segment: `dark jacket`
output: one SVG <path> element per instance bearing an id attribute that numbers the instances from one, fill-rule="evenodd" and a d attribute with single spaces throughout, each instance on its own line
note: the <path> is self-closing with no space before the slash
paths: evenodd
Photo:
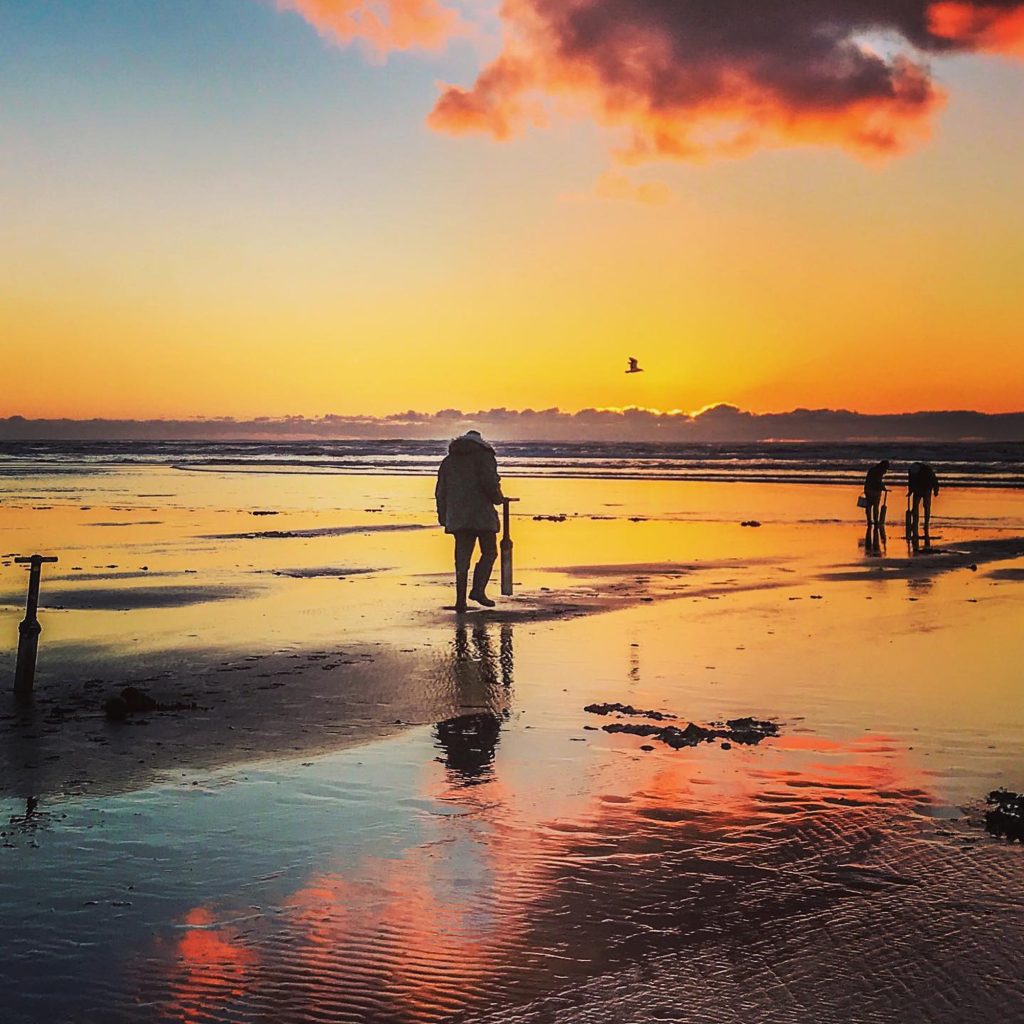
<path id="1" fill-rule="evenodd" d="M 463 436 L 452 441 L 449 446 L 449 453 L 439 468 L 435 493 L 438 521 L 450 535 L 458 531 L 499 532 L 499 518 L 494 506 L 503 502 L 495 454 L 490 446 Z"/>
<path id="2" fill-rule="evenodd" d="M 866 496 L 873 498 L 880 497 L 884 489 L 884 477 L 887 467 L 881 462 L 871 467 L 868 471 L 866 475 L 864 491 Z"/>
<path id="3" fill-rule="evenodd" d="M 931 466 L 925 463 L 913 463 L 910 467 L 908 473 L 908 494 L 921 497 L 931 494 L 939 495 L 939 486 L 936 475 Z"/>

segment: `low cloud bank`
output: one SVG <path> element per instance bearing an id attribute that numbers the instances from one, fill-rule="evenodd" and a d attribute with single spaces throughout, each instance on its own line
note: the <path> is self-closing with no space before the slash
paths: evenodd
<path id="1" fill-rule="evenodd" d="M 970 411 L 938 411 L 872 415 L 843 410 L 801 409 L 780 413 L 750 413 L 729 405 L 718 405 L 694 415 L 637 409 L 615 410 L 586 409 L 571 413 L 557 409 L 533 410 L 494 409 L 471 412 L 449 409 L 427 414 L 411 411 L 380 417 L 330 415 L 316 418 L 298 417 L 241 419 L 225 418 L 176 420 L 28 419 L 18 416 L 0 419 L 0 442 L 34 441 L 211 440 L 439 439 L 457 435 L 471 426 L 498 440 L 675 442 L 916 440 L 921 442 L 970 440 L 1024 442 L 1024 412 L 993 414 Z"/>

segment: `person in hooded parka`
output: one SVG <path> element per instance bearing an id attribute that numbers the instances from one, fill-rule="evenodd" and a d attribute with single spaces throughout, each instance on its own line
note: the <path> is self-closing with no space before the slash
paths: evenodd
<path id="1" fill-rule="evenodd" d="M 484 441 L 479 431 L 470 430 L 450 442 L 447 455 L 440 465 L 435 492 L 438 522 L 455 540 L 456 612 L 464 612 L 467 607 L 467 597 L 481 605 L 492 608 L 495 602 L 487 596 L 486 590 L 497 554 L 498 515 L 495 506 L 504 502 L 494 449 Z M 473 573 L 472 587 L 469 589 L 469 570 L 474 548 L 479 543 L 480 555 Z"/>

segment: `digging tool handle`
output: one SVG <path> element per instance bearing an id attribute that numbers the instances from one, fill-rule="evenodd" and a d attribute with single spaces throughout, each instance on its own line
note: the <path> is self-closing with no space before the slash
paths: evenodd
<path id="1" fill-rule="evenodd" d="M 509 498 L 507 497 L 503 499 L 503 538 L 510 539 L 510 504 L 521 500 L 517 498 Z"/>
<path id="2" fill-rule="evenodd" d="M 31 556 L 16 557 L 15 562 L 19 564 L 28 564 L 30 567 L 25 619 L 19 624 L 19 642 L 16 663 L 14 689 L 17 694 L 24 696 L 31 694 L 33 688 L 39 638 L 42 631 L 37 616 L 42 563 L 57 563 L 57 557 L 36 554 Z"/>
<path id="3" fill-rule="evenodd" d="M 519 499 L 505 497 L 503 501 L 503 536 L 500 544 L 501 566 L 501 595 L 506 596 L 512 596 L 514 587 L 513 574 L 513 544 L 510 533 L 510 503 Z"/>
<path id="4" fill-rule="evenodd" d="M 19 556 L 14 559 L 16 564 L 28 564 L 30 568 L 29 583 L 26 605 L 26 621 L 34 621 L 36 617 L 39 593 L 41 573 L 41 567 L 43 563 L 55 563 L 59 560 L 54 556 L 44 556 L 37 554 L 30 556 Z"/>

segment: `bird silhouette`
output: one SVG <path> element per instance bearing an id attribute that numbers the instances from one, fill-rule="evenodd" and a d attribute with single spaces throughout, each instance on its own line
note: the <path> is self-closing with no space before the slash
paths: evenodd
<path id="1" fill-rule="evenodd" d="M 640 373 L 645 371 L 638 365 L 638 360 L 634 357 L 628 357 L 628 369 L 624 372 L 628 374 Z"/>

